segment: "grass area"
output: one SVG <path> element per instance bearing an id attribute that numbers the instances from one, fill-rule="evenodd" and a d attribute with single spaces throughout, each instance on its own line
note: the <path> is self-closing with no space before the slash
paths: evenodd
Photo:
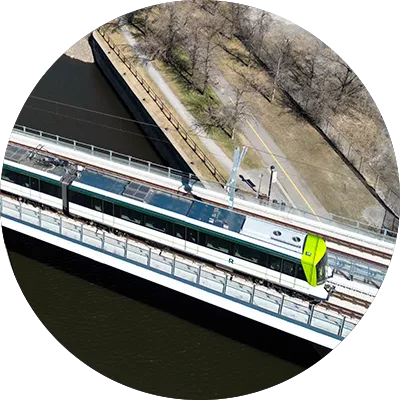
<path id="1" fill-rule="evenodd" d="M 237 146 L 242 146 L 247 144 L 245 138 L 238 130 L 233 140 L 228 134 L 219 128 L 202 125 L 201 122 L 206 118 L 205 111 L 208 103 L 212 98 L 216 105 L 222 105 L 212 87 L 208 86 L 204 95 L 189 85 L 186 79 L 173 67 L 159 60 L 153 63 L 162 76 L 182 103 L 191 113 L 201 126 L 207 133 L 209 138 L 213 139 L 229 158 L 233 158 L 234 151 Z M 263 166 L 262 162 L 259 158 L 257 152 L 249 148 L 247 155 L 243 161 L 243 167 L 250 169 L 256 169 Z"/>
<path id="2" fill-rule="evenodd" d="M 298 176 L 293 177 L 304 181 L 328 212 L 354 219 L 371 222 L 371 214 L 379 213 L 380 205 L 316 130 L 288 107 L 282 94 L 277 90 L 276 99 L 272 103 L 255 90 L 250 93 L 245 94 L 245 100 L 249 102 L 252 113 L 257 116 L 257 119 L 268 132 L 290 162 L 298 172 Z M 242 43 L 235 39 L 227 43 L 228 51 L 220 49 L 217 58 L 217 65 L 227 82 L 232 85 L 238 85 L 240 78 L 236 71 L 243 73 L 257 73 L 260 84 L 268 90 L 272 90 L 273 80 L 260 66 L 254 65 L 250 71 L 243 61 L 248 61 L 248 54 Z"/>

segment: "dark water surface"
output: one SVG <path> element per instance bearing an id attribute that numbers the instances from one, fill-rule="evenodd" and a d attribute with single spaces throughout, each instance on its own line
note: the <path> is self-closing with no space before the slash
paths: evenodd
<path id="1" fill-rule="evenodd" d="M 310 343 L 236 315 L 79 256 L 4 228 L 3 233 L 14 272 L 20 286 L 34 312 L 60 343 L 86 364 L 108 377 L 133 388 L 163 396 L 178 398 L 203 399 L 233 397 L 265 389 L 293 377 L 319 360 L 319 356 Z M 162 162 L 151 145 L 141 134 L 139 125 L 112 119 L 106 121 L 104 117 L 35 99 L 30 99 L 18 118 L 18 123 L 157 162 Z M 62 56 L 45 75 L 33 92 L 39 97 L 126 117 L 130 116 L 96 66 Z M 105 129 L 97 124 L 111 125 L 119 129 Z M 74 118 L 67 118 L 59 113 L 66 113 Z"/>
<path id="2" fill-rule="evenodd" d="M 30 97 L 24 106 L 17 120 L 18 124 L 26 126 L 91 144 L 157 163 L 162 164 L 162 160 L 156 152 L 153 146 L 144 136 L 139 124 L 124 120 L 132 118 L 127 110 L 96 64 L 82 62 L 62 55 L 45 74 L 34 89 Z M 122 117 L 123 119 L 114 118 L 98 113 L 102 113 Z M 94 110 L 96 113 L 85 110 Z"/>

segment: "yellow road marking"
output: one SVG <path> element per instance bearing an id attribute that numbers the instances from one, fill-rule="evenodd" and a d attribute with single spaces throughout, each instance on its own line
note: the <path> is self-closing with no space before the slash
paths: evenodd
<path id="1" fill-rule="evenodd" d="M 300 196 L 314 215 L 319 219 L 317 215 L 313 209 L 300 191 L 296 185 L 285 170 L 281 164 L 271 151 L 269 148 L 262 139 L 258 133 L 249 121 L 247 119 L 245 120 L 249 126 L 250 127 L 267 150 L 268 152 L 288 179 Z M 229 96 L 230 101 L 234 104 L 235 104 L 231 97 Z"/>
<path id="2" fill-rule="evenodd" d="M 300 196 L 314 215 L 317 216 L 317 215 L 313 209 L 300 191 L 296 185 L 285 170 L 281 164 L 278 160 L 270 150 L 269 148 L 262 139 L 250 122 L 246 119 L 247 123 L 267 150 L 271 156 L 288 179 Z"/>

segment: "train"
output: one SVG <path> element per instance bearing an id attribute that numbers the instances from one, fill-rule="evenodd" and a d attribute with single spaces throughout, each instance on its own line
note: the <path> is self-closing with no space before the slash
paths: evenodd
<path id="1" fill-rule="evenodd" d="M 283 291 L 318 301 L 328 300 L 331 288 L 327 283 L 327 249 L 325 241 L 317 236 L 289 228 L 202 201 L 189 196 L 175 194 L 110 172 L 78 164 L 37 149 L 31 149 L 11 143 L 7 147 L 1 178 L 1 192 L 24 199 L 35 204 L 43 205 L 71 217 L 81 218 L 118 232 L 122 232 L 194 257 L 235 272 Z"/>

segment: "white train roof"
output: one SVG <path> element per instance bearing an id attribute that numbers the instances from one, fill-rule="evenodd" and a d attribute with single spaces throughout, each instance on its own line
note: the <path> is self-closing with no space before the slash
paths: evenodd
<path id="1" fill-rule="evenodd" d="M 307 234 L 287 228 L 282 227 L 282 226 L 265 221 L 250 217 L 246 217 L 240 233 L 249 237 L 260 240 L 266 243 L 275 245 L 295 252 L 302 253 Z"/>

